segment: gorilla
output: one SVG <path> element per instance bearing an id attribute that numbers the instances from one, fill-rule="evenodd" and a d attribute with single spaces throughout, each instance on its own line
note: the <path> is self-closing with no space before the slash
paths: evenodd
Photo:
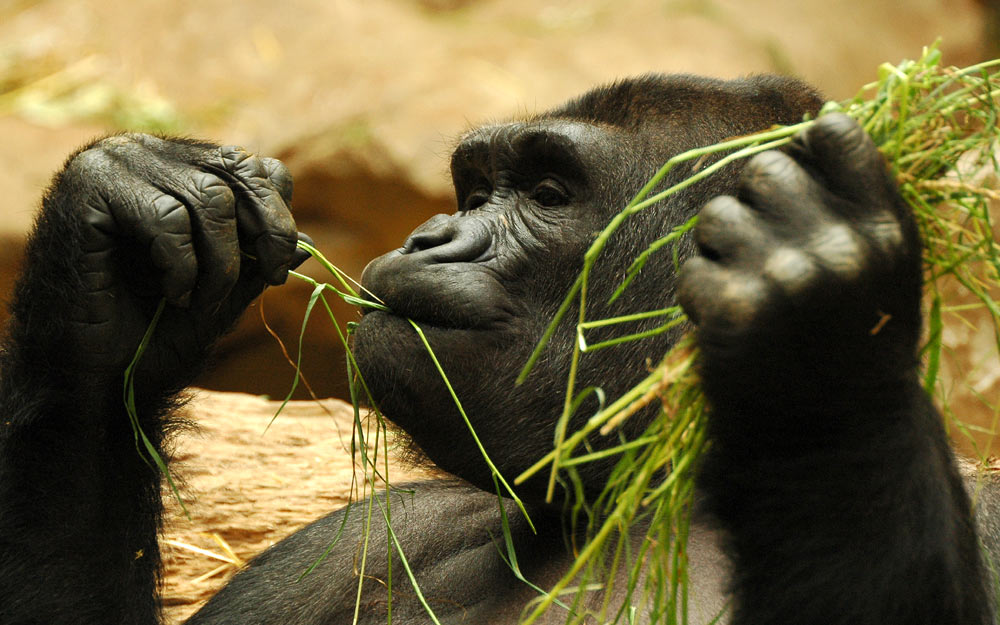
<path id="1" fill-rule="evenodd" d="M 689 539 L 689 622 L 704 624 L 721 612 L 733 624 L 993 624 L 992 590 L 968 497 L 936 411 L 918 381 L 922 255 L 916 227 L 875 147 L 856 123 L 835 113 L 821 118 L 788 147 L 736 164 L 641 213 L 615 234 L 592 276 L 587 314 L 591 319 L 681 303 L 695 324 L 712 445 L 699 466 L 698 508 Z M 429 460 L 455 477 L 376 496 L 378 506 L 392 499 L 392 527 L 421 591 L 407 581 L 401 559 L 386 550 L 389 529 L 374 523 L 360 592 L 357 559 L 365 515 L 340 509 L 320 519 L 258 556 L 188 622 L 195 624 L 251 624 L 430 623 L 421 595 L 442 623 L 514 624 L 538 593 L 511 571 L 502 548 L 503 509 L 524 579 L 549 588 L 572 563 L 560 506 L 545 503 L 545 484 L 529 481 L 517 489 L 537 525 L 534 532 L 510 501 L 498 502 L 492 478 L 408 318 L 422 326 L 485 448 L 503 475 L 514 477 L 547 452 L 562 405 L 575 328 L 563 322 L 524 385 L 514 379 L 579 272 L 592 239 L 667 159 L 679 152 L 816 115 L 823 98 L 798 80 L 762 75 L 732 81 L 656 74 L 600 87 L 545 114 L 473 129 L 462 137 L 450 160 L 458 211 L 427 220 L 396 250 L 374 260 L 363 273 L 363 285 L 392 310 L 364 313 L 353 339 L 358 365 L 379 406 Z M 238 148 L 179 138 L 121 134 L 97 140 L 72 154 L 47 191 L 29 242 L 0 362 L 0 621 L 6 625 L 158 624 L 160 474 L 143 461 L 122 400 L 122 374 L 162 300 L 162 316 L 134 376 L 137 421 L 151 445 L 166 457 L 183 390 L 248 303 L 304 259 L 291 213 L 292 178 L 281 163 Z M 626 390 L 680 337 L 678 332 L 585 355 L 577 373 L 578 386 L 599 385 L 610 398 Z M 593 590 L 571 613 L 554 606 L 539 623 L 599 623 L 601 605 L 635 609 L 630 622 L 663 622 L 643 604 L 632 606 L 618 583 L 612 591 Z M 632 260 L 652 242 L 701 211 L 696 231 L 671 254 L 655 256 L 622 298 L 607 303 Z M 586 490 L 600 492 L 610 465 L 593 464 L 580 473 Z M 625 422 L 620 436 L 638 437 L 650 414 Z M 666 186 L 706 163 L 690 163 L 671 172 Z M 595 435 L 594 449 L 611 444 Z"/>

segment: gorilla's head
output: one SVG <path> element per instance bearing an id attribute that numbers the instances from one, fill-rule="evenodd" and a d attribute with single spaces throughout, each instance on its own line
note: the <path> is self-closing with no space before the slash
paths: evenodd
<path id="1" fill-rule="evenodd" d="M 816 113 L 822 101 L 814 90 L 795 80 L 770 76 L 724 81 L 687 76 L 644 76 L 594 90 L 550 112 L 528 119 L 473 129 L 462 138 L 450 161 L 458 209 L 453 215 L 437 215 L 415 230 L 400 248 L 370 262 L 363 275 L 363 285 L 389 306 L 392 312 L 367 312 L 356 333 L 354 348 L 363 375 L 382 411 L 405 431 L 435 464 L 487 490 L 494 489 L 490 474 L 435 367 L 407 317 L 421 326 L 489 455 L 509 480 L 552 449 L 554 426 L 563 408 L 577 312 L 571 310 L 524 384 L 515 385 L 515 378 L 580 272 L 584 254 L 596 236 L 670 156 L 780 124 L 798 123 L 806 113 Z M 657 254 L 614 305 L 606 304 L 634 258 L 650 244 L 690 218 L 711 197 L 732 192 L 739 170 L 735 165 L 630 219 L 613 237 L 590 277 L 586 308 L 589 320 L 674 305 L 674 260 L 670 253 Z M 678 337 L 673 333 L 583 355 L 575 387 L 600 386 L 611 399 L 635 384 Z M 706 162 L 693 162 L 675 169 L 663 186 L 685 178 Z M 595 464 L 583 478 L 591 487 L 603 485 L 602 469 Z M 642 418 L 627 421 L 625 435 L 631 438 L 646 425 Z M 595 410 L 597 401 L 582 405 L 570 430 Z M 522 496 L 536 498 L 541 491 L 540 481 L 521 488 Z M 690 243 L 680 243 L 680 258 L 688 254 Z"/>

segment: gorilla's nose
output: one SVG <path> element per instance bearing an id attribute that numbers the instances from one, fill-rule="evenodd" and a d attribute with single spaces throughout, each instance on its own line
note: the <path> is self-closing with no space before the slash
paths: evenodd
<path id="1" fill-rule="evenodd" d="M 437 215 L 420 226 L 408 237 L 403 246 L 371 261 L 362 273 L 361 283 L 366 291 L 379 299 L 396 314 L 432 322 L 447 327 L 480 327 L 496 320 L 508 310 L 506 295 L 494 272 L 487 266 L 496 254 L 491 230 L 486 220 L 467 214 Z"/>
<path id="2" fill-rule="evenodd" d="M 485 260 L 491 247 L 491 237 L 488 227 L 482 220 L 468 217 L 438 214 L 414 230 L 405 242 L 401 251 L 404 254 L 427 254 L 427 261 L 432 263 L 477 262 Z"/>

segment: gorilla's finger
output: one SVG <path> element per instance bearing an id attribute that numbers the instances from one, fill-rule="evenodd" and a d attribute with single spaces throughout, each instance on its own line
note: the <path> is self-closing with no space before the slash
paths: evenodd
<path id="1" fill-rule="evenodd" d="M 678 278 L 677 298 L 688 317 L 702 329 L 709 328 L 714 332 L 744 329 L 752 323 L 767 304 L 769 292 L 767 284 L 758 276 L 730 269 L 703 257 L 693 257 L 687 261 L 681 269 Z"/>
<path id="2" fill-rule="evenodd" d="M 694 256 L 685 262 L 678 273 L 677 284 L 677 300 L 688 317 L 696 326 L 701 322 L 702 305 L 702 277 L 714 269 L 710 266 L 712 261 L 700 256 Z"/>
<path id="3" fill-rule="evenodd" d="M 293 221 L 289 228 L 284 228 L 280 231 L 274 230 L 262 233 L 255 239 L 255 247 L 262 271 L 268 284 L 275 285 L 283 284 L 287 278 L 288 271 L 295 257 L 297 236 L 298 235 Z"/>
<path id="4" fill-rule="evenodd" d="M 200 268 L 198 282 L 194 297 L 200 307 L 211 308 L 227 296 L 239 277 L 241 261 L 236 219 L 236 200 L 233 192 L 225 182 L 213 174 L 197 171 L 190 171 L 188 180 L 184 186 L 191 207 L 190 216 L 194 224 L 194 241 Z"/>
<path id="5" fill-rule="evenodd" d="M 694 232 L 694 239 L 701 253 L 713 260 L 718 260 L 724 263 L 734 259 L 747 259 L 763 247 L 766 239 L 757 222 L 758 218 L 748 207 L 732 196 L 719 196 L 710 201 L 700 212 L 697 226 Z"/>
<path id="6" fill-rule="evenodd" d="M 86 325 L 104 323 L 114 318 L 117 304 L 114 289 L 114 273 L 109 270 L 115 262 L 113 248 L 103 248 L 83 252 L 80 261 L 80 274 L 84 291 L 80 300 L 69 303 L 76 310 L 71 316 L 78 323 Z"/>
<path id="7" fill-rule="evenodd" d="M 142 180 L 152 180 L 148 167 L 154 162 L 166 176 L 181 170 L 177 165 L 149 158 L 145 153 L 146 137 L 120 135 L 108 139 L 101 145 L 89 149 L 74 160 L 78 166 L 101 173 L 99 185 L 103 185 L 104 191 L 94 193 L 102 205 L 91 207 L 83 216 L 93 232 L 87 239 L 96 245 L 129 248 L 128 239 L 134 239 L 143 251 L 139 258 L 132 259 L 142 263 L 149 261 L 159 274 L 161 292 L 172 305 L 184 307 L 188 305 L 198 277 L 198 264 L 193 242 L 192 226 L 183 194 L 170 184 L 153 184 Z M 130 286 L 144 292 L 145 286 L 141 280 L 133 280 Z M 150 137 L 150 141 L 163 141 Z"/>
<path id="8" fill-rule="evenodd" d="M 302 249 L 296 247 L 292 262 L 289 268 L 291 270 L 298 268 L 302 263 L 312 257 L 310 253 Z M 297 240 L 308 244 L 311 246 L 315 247 L 313 240 L 306 234 L 302 232 L 297 232 Z"/>
<path id="9" fill-rule="evenodd" d="M 191 293 L 195 286 L 198 274 L 198 265 L 193 242 L 191 224 L 187 209 L 182 202 L 170 195 L 159 193 L 150 200 L 151 214 L 145 215 L 135 223 L 135 234 L 138 239 L 149 244 L 150 259 L 155 267 L 162 271 L 162 285 L 163 293 L 168 302 L 176 306 L 186 307 L 190 301 Z M 145 194 L 148 199 L 153 194 Z"/>
<path id="10" fill-rule="evenodd" d="M 739 199 L 754 208 L 772 223 L 792 232 L 803 232 L 822 219 L 823 189 L 790 155 L 777 151 L 768 151 L 757 155 L 749 161 L 743 171 L 738 194 Z"/>
<path id="11" fill-rule="evenodd" d="M 261 159 L 238 147 L 224 147 L 219 150 L 224 169 L 232 175 L 243 191 L 237 203 L 237 220 L 242 240 L 247 241 L 252 248 L 251 253 L 256 256 L 259 269 L 267 282 L 273 285 L 282 284 L 285 280 L 296 249 L 297 231 L 289 209 L 268 176 L 267 170 Z"/>
<path id="12" fill-rule="evenodd" d="M 830 191 L 848 200 L 866 205 L 883 197 L 872 198 L 873 193 L 881 195 L 887 187 L 888 173 L 885 161 L 869 136 L 856 121 L 842 113 L 834 113 L 822 117 L 812 126 L 802 133 L 798 140 L 803 150 L 813 155 L 812 164 L 824 179 Z"/>
<path id="13" fill-rule="evenodd" d="M 286 165 L 281 161 L 277 159 L 268 157 L 259 157 L 267 172 L 267 176 L 278 191 L 285 203 L 290 206 L 293 198 L 293 179 L 291 174 Z"/>

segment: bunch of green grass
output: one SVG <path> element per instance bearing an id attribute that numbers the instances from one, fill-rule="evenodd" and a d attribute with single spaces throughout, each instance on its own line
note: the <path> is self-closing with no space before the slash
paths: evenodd
<path id="1" fill-rule="evenodd" d="M 567 379 L 564 409 L 556 428 L 554 449 L 513 481 L 517 484 L 546 469 L 549 473 L 549 496 L 554 496 L 557 481 L 568 486 L 572 527 L 587 536 L 575 548 L 576 563 L 552 589 L 539 590 L 539 598 L 528 606 L 522 622 L 530 625 L 549 609 L 565 610 L 567 623 L 582 623 L 596 616 L 602 623 L 632 623 L 640 610 L 650 610 L 654 622 L 687 623 L 687 539 L 696 465 L 706 446 L 704 403 L 694 369 L 697 355 L 690 337 L 683 339 L 635 388 L 608 402 L 576 432 L 566 432 L 571 416 L 591 389 L 576 392 L 575 371 L 582 354 L 624 342 L 640 340 L 686 322 L 679 307 L 640 312 L 624 317 L 594 320 L 586 318 L 588 281 L 611 235 L 630 217 L 708 176 L 730 162 L 785 145 L 814 121 L 809 121 L 687 152 L 672 158 L 597 237 L 585 257 L 584 268 L 520 376 L 523 380 L 574 302 L 578 302 L 577 340 Z M 950 278 L 965 287 L 991 319 L 998 358 L 1000 354 L 1000 239 L 991 220 L 989 201 L 1000 200 L 997 117 L 1000 59 L 963 69 L 940 66 L 940 54 L 934 45 L 918 60 L 881 67 L 878 81 L 864 87 L 854 100 L 826 105 L 821 114 L 838 109 L 857 119 L 880 147 L 894 171 L 905 199 L 913 207 L 923 233 L 930 305 L 925 382 L 928 391 L 937 389 L 943 343 L 941 331 L 946 314 L 960 316 L 970 305 L 950 306 L 939 284 Z M 390 489 L 386 422 L 377 408 L 366 422 L 358 407 L 362 396 L 375 405 L 347 343 L 354 324 L 341 331 L 326 298 L 329 293 L 360 306 L 385 307 L 359 297 L 349 278 L 313 247 L 299 243 L 335 276 L 336 287 L 294 271 L 290 274 L 313 285 L 302 327 L 303 331 L 316 304 L 321 302 L 344 344 L 356 422 L 352 448 L 364 467 L 354 486 L 362 497 L 379 488 Z M 641 436 L 595 453 L 584 444 L 589 434 L 616 435 L 618 425 L 655 401 L 663 408 Z M 577 472 L 582 464 L 620 455 L 604 489 L 596 499 L 586 500 Z M 397 551 L 407 580 L 422 601 L 419 585 L 391 529 L 390 499 L 368 497 L 360 510 L 370 524 L 376 509 L 389 528 L 390 550 Z M 675 242 L 695 225 L 696 218 L 653 243 L 634 263 L 614 297 L 619 297 L 653 254 L 670 253 Z M 683 182 L 654 195 L 649 195 L 676 164 L 722 152 L 728 154 Z M 589 344 L 587 330 L 659 317 L 665 320 L 657 329 Z M 614 583 L 625 584 L 623 606 L 604 605 L 597 615 L 584 609 L 583 598 L 597 588 L 610 600 Z M 454 390 L 453 399 L 493 473 L 498 495 L 519 498 L 482 448 Z M 516 575 L 530 584 L 520 573 L 504 515 L 504 555 Z M 448 377 L 418 325 L 412 322 L 450 391 Z M 357 608 L 360 602 L 368 544 L 366 534 L 361 551 Z M 646 527 L 646 538 L 637 548 L 628 533 L 632 527 Z M 387 578 L 391 619 L 392 570 Z M 424 600 L 431 622 L 439 622 Z M 302 336 L 300 332 L 297 363 L 301 361 Z M 297 372 L 289 398 L 301 376 Z"/>

